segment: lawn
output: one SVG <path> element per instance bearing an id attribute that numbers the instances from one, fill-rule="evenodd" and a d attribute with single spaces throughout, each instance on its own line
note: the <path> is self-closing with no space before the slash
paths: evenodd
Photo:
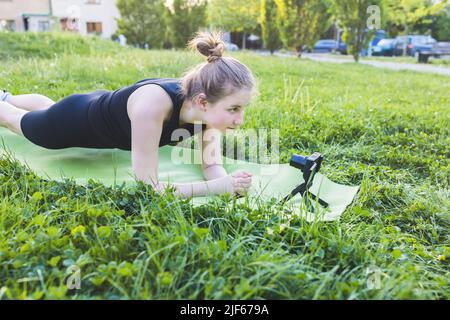
<path id="1" fill-rule="evenodd" d="M 326 156 L 321 171 L 337 183 L 362 185 L 358 196 L 338 222 L 309 222 L 296 218 L 288 221 L 267 204 L 253 210 L 242 205 L 212 205 L 194 208 L 186 201 L 169 194 L 163 198 L 143 184 L 133 187 L 107 187 L 92 181 L 85 187 L 70 180 L 62 182 L 44 180 L 11 157 L 0 157 L 0 299 L 362 299 L 450 299 L 450 293 L 450 191 L 450 78 L 433 74 L 383 70 L 356 64 L 328 64 L 292 58 L 264 57 L 248 52 L 231 54 L 251 67 L 257 77 L 261 94 L 246 111 L 245 128 L 274 128 L 280 130 L 281 162 L 288 162 L 292 153 L 309 154 L 318 150 Z M 114 90 L 148 77 L 177 77 L 203 58 L 183 51 L 149 51 L 122 47 L 110 42 L 70 35 L 0 34 L 0 87 L 15 93 L 42 93 L 56 100 L 73 93 L 89 92 L 98 89 Z M 75 265 L 79 268 L 81 278 L 80 289 L 68 289 L 66 282 Z"/>

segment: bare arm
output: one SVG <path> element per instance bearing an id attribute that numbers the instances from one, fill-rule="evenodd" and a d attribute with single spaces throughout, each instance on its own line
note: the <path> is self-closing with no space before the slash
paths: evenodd
<path id="1" fill-rule="evenodd" d="M 204 177 L 208 181 L 184 184 L 173 184 L 176 188 L 178 194 L 187 197 L 195 196 L 216 195 L 227 193 L 233 194 L 236 193 L 245 193 L 251 185 L 252 175 L 250 172 L 240 171 L 235 172 L 229 175 L 223 167 L 222 164 L 221 141 L 221 135 L 218 130 L 207 128 L 201 135 L 200 151 L 202 156 L 202 168 Z M 165 188 L 168 184 L 159 184 L 159 186 Z"/>
<path id="2" fill-rule="evenodd" d="M 176 194 L 184 198 L 191 197 L 196 197 L 212 195 L 220 195 L 226 193 L 234 194 L 233 178 L 227 175 L 227 176 L 220 178 L 208 181 L 197 182 L 191 183 L 172 183 L 169 185 L 175 187 L 175 194 Z M 168 184 L 166 183 L 159 183 L 156 188 L 160 192 L 166 188 Z"/>
<path id="3" fill-rule="evenodd" d="M 203 174 L 206 180 L 212 180 L 226 176 L 228 175 L 222 164 L 221 139 L 221 133 L 217 130 L 207 127 L 202 133 L 200 139 L 200 150 L 202 158 L 202 168 Z"/>
<path id="4" fill-rule="evenodd" d="M 208 127 L 202 132 L 200 144 L 200 150 L 202 158 L 202 168 L 204 177 L 210 182 L 221 182 L 228 186 L 227 192 L 241 194 L 247 192 L 251 185 L 252 181 L 252 174 L 248 171 L 238 171 L 228 174 L 224 168 L 222 162 L 222 157 L 221 134 L 219 130 L 213 129 Z M 232 186 L 232 192 L 228 191 L 230 182 Z"/>
<path id="5" fill-rule="evenodd" d="M 132 135 L 131 150 L 132 164 L 133 172 L 137 179 L 151 185 L 159 192 L 163 191 L 167 187 L 167 183 L 158 183 L 158 155 L 159 143 L 162 132 L 162 128 L 165 115 L 169 112 L 172 104 L 170 98 L 165 92 L 161 92 L 162 88 L 155 86 L 147 86 L 144 91 L 142 87 L 136 90 L 130 97 L 128 103 L 129 105 L 128 112 L 131 122 Z M 191 183 L 175 184 L 171 184 L 176 190 L 176 194 L 185 197 L 212 195 L 219 195 L 227 192 L 234 193 L 233 181 L 233 177 L 225 175 L 220 178 L 209 181 Z"/>

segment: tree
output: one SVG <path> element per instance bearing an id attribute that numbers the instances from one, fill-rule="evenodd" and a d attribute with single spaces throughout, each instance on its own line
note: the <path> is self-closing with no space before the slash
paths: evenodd
<path id="1" fill-rule="evenodd" d="M 161 48 L 164 38 L 166 28 L 163 17 L 164 7 L 163 0 L 117 0 L 116 4 L 121 17 L 118 21 L 118 34 L 123 34 L 129 43 L 143 47 L 147 44 L 151 47 L 157 48 Z"/>
<path id="2" fill-rule="evenodd" d="M 443 11 L 447 1 L 437 2 L 435 3 L 431 0 L 384 0 L 387 14 L 386 15 L 387 19 L 394 25 L 403 29 L 404 35 L 408 35 L 414 25 L 425 22 L 426 24 L 431 25 L 432 21 L 431 16 L 434 16 Z M 404 40 L 403 55 L 406 55 L 407 42 Z M 423 20 L 428 19 L 427 22 Z"/>
<path id="3" fill-rule="evenodd" d="M 361 50 L 366 47 L 374 31 L 367 30 L 367 23 L 370 15 L 367 12 L 369 6 L 378 5 L 380 9 L 381 1 L 379 0 L 349 0 L 343 1 L 337 0 L 333 0 L 333 6 L 335 14 L 340 26 L 344 29 L 343 36 L 343 41 L 347 44 L 348 50 L 353 56 L 355 61 L 358 62 Z"/>
<path id="4" fill-rule="evenodd" d="M 168 28 L 168 33 L 173 46 L 177 48 L 184 48 L 187 43 L 198 30 L 206 26 L 206 14 L 207 0 L 174 0 L 167 9 L 165 15 Z"/>
<path id="5" fill-rule="evenodd" d="M 440 41 L 450 41 L 450 6 L 448 3 L 447 5 L 443 11 L 435 17 L 433 24 L 432 31 L 432 36 L 439 40 Z"/>
<path id="6" fill-rule="evenodd" d="M 246 48 L 246 35 L 257 28 L 258 24 L 259 6 L 259 0 L 248 0 L 244 1 L 240 0 L 211 0 L 210 16 L 209 19 L 211 24 L 216 28 L 221 28 L 228 31 L 243 32 L 242 50 Z"/>
<path id="7" fill-rule="evenodd" d="M 262 32 L 262 37 L 265 49 L 270 50 L 271 55 L 278 48 L 281 46 L 280 36 L 276 24 L 276 6 L 274 0 L 260 0 L 260 15 L 259 22 L 261 26 Z"/>
<path id="8" fill-rule="evenodd" d="M 330 25 L 330 15 L 328 12 L 328 0 L 274 0 L 277 7 L 277 28 L 280 34 L 281 40 L 286 47 L 290 49 L 294 49 L 300 58 L 305 47 L 311 47 L 319 39 L 320 35 L 328 29 Z"/>

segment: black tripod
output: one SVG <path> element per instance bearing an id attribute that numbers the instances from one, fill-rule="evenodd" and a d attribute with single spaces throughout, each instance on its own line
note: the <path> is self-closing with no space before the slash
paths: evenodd
<path id="1" fill-rule="evenodd" d="M 312 212 L 314 213 L 314 207 L 311 202 L 310 198 L 314 199 L 314 200 L 318 199 L 318 202 L 323 206 L 327 208 L 329 204 L 323 200 L 317 197 L 308 190 L 312 185 L 315 174 L 320 170 L 321 164 L 323 160 L 323 156 L 319 153 L 315 152 L 311 156 L 307 157 L 299 155 L 293 155 L 290 161 L 290 165 L 302 170 L 303 174 L 304 182 L 299 185 L 292 190 L 289 195 L 283 198 L 278 204 L 283 204 L 294 196 L 298 193 L 306 200 L 310 207 Z"/>

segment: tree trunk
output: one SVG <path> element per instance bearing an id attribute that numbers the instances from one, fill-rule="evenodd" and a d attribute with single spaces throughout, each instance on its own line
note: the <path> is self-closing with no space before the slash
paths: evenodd
<path id="1" fill-rule="evenodd" d="M 404 17 L 404 24 L 405 40 L 403 44 L 402 53 L 403 56 L 406 56 L 408 41 L 408 36 L 407 38 L 408 32 L 407 14 L 406 11 L 403 11 Z"/>
<path id="2" fill-rule="evenodd" d="M 360 52 L 362 48 L 362 37 L 363 29 L 359 28 L 358 27 L 357 33 L 355 46 L 357 47 L 352 50 L 353 51 L 353 55 L 355 62 L 359 63 L 360 53 Z"/>
<path id="3" fill-rule="evenodd" d="M 407 24 L 404 25 L 405 31 L 405 39 L 403 45 L 403 54 L 401 55 L 406 56 L 407 54 L 408 37 L 408 31 L 409 33 L 408 26 Z"/>
<path id="4" fill-rule="evenodd" d="M 246 48 L 246 33 L 244 30 L 243 34 L 242 45 L 242 50 L 245 50 Z"/>

